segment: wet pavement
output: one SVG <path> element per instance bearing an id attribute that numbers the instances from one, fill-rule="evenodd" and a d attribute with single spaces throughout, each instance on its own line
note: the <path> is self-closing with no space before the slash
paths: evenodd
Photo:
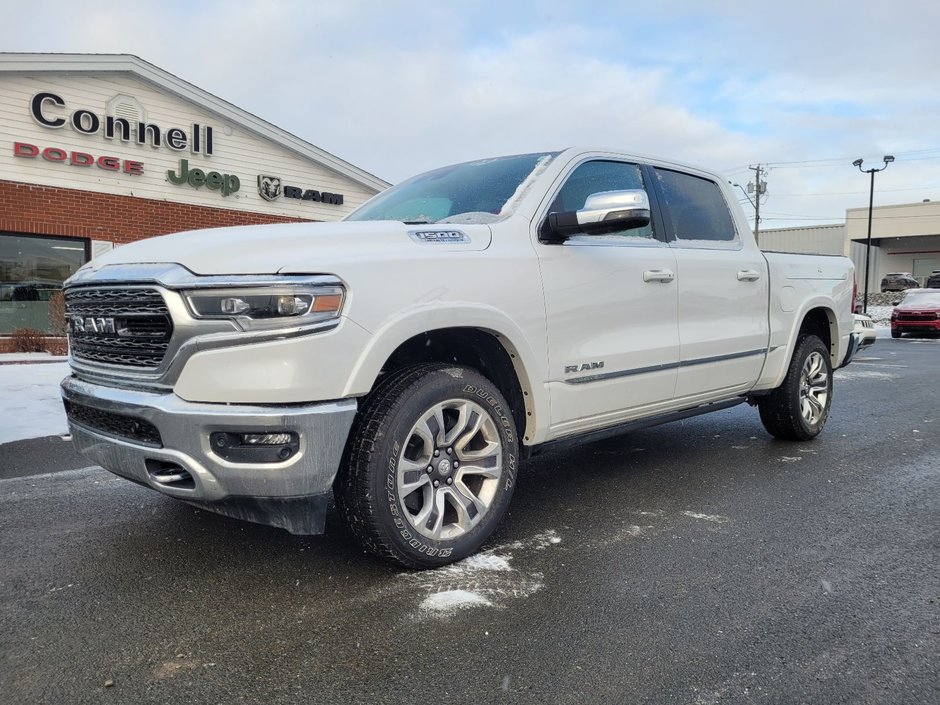
<path id="1" fill-rule="evenodd" d="M 16 456 L 31 475 L 0 480 L 0 701 L 12 703 L 720 703 L 940 703 L 940 412 L 937 378 L 940 341 L 881 340 L 836 377 L 834 409 L 822 437 L 806 445 L 777 442 L 763 431 L 755 410 L 744 406 L 590 445 L 539 455 L 522 472 L 509 517 L 483 553 L 454 566 L 424 573 L 399 570 L 363 555 L 333 515 L 325 537 L 301 537 L 204 513 L 91 467 L 46 473 L 39 441 Z"/>

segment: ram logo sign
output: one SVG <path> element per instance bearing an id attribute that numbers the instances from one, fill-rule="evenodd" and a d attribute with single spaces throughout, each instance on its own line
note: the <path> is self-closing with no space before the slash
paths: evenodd
<path id="1" fill-rule="evenodd" d="M 68 331 L 73 334 L 81 334 L 116 335 L 115 318 L 70 316 L 68 320 Z"/>
<path id="2" fill-rule="evenodd" d="M 311 202 L 315 202 L 333 205 L 344 205 L 344 195 L 340 194 L 288 185 L 284 185 L 283 181 L 280 177 L 259 174 L 257 178 L 259 195 L 266 201 L 272 202 L 281 197 Z"/>
<path id="3" fill-rule="evenodd" d="M 265 201 L 274 201 L 282 195 L 283 189 L 281 179 L 278 177 L 263 175 L 258 175 L 258 188 L 259 194 Z"/>

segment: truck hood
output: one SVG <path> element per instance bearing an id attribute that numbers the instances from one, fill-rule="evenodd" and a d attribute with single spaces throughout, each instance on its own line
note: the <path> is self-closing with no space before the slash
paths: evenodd
<path id="1" fill-rule="evenodd" d="M 247 226 L 191 231 L 151 238 L 119 247 L 87 264 L 79 270 L 83 278 L 108 265 L 155 263 L 159 264 L 176 263 L 199 275 L 282 274 L 339 274 L 336 269 L 350 262 L 420 258 L 450 252 L 484 250 L 490 245 L 491 232 L 488 225 L 410 225 L 395 221 L 325 222 Z"/>
<path id="2" fill-rule="evenodd" d="M 931 302 L 925 302 L 923 303 L 915 303 L 901 304 L 895 307 L 894 311 L 899 312 L 940 312 L 940 304 Z"/>

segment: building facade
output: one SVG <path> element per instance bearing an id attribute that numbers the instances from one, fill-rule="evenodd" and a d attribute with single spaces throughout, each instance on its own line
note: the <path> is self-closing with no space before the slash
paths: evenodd
<path id="1" fill-rule="evenodd" d="M 291 134 L 136 57 L 118 55 L 0 54 L 0 351 L 10 346 L 8 335 L 23 327 L 52 332 L 48 301 L 75 270 L 91 258 L 121 244 L 171 232 L 243 224 L 337 220 L 389 185 L 384 181 Z"/>

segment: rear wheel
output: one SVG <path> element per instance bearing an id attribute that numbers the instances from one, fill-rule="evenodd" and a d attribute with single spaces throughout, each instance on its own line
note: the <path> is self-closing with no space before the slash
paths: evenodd
<path id="1" fill-rule="evenodd" d="M 815 437 L 821 432 L 827 421 L 832 401 L 832 371 L 828 348 L 815 334 L 801 338 L 798 342 L 785 377 L 781 386 L 757 402 L 761 420 L 766 430 L 775 437 L 784 440 L 806 441 Z"/>
<path id="2" fill-rule="evenodd" d="M 392 374 L 364 401 L 337 481 L 336 498 L 342 514 L 364 547 L 375 554 L 408 567 L 434 567 L 461 559 L 476 551 L 495 529 L 507 509 L 515 482 L 518 442 L 509 406 L 495 385 L 471 368 L 423 363 Z"/>

